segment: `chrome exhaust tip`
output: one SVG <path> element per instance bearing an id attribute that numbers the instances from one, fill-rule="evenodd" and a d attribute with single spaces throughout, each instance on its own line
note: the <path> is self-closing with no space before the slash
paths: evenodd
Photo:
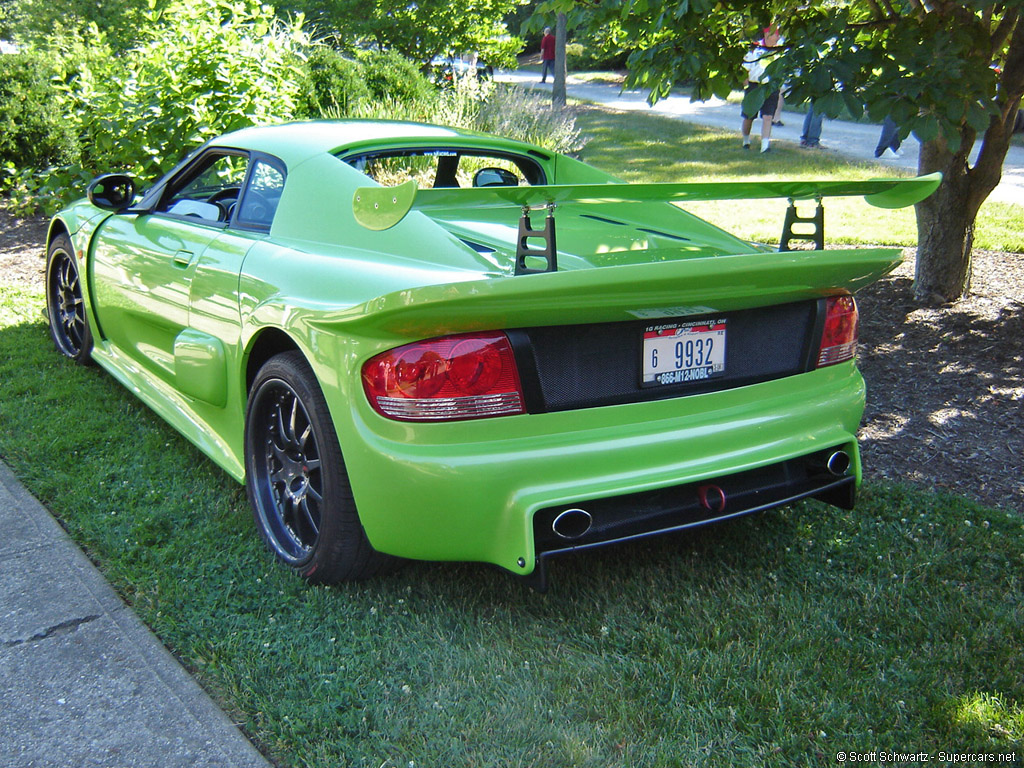
<path id="1" fill-rule="evenodd" d="M 851 465 L 851 460 L 849 454 L 844 451 L 835 451 L 828 459 L 826 463 L 826 467 L 831 474 L 837 476 L 845 476 Z"/>
<path id="2" fill-rule="evenodd" d="M 593 521 L 591 514 L 580 508 L 571 508 L 560 513 L 554 520 L 552 524 L 552 531 L 561 538 L 569 540 L 577 539 L 585 535 L 591 528 Z"/>

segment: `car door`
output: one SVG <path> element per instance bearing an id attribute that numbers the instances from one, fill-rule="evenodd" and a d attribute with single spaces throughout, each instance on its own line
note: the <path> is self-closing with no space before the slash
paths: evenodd
<path id="1" fill-rule="evenodd" d="M 211 244 L 223 235 L 237 204 L 246 176 L 249 155 L 240 151 L 212 148 L 200 154 L 167 183 L 164 193 L 149 212 L 111 216 L 96 234 L 92 265 L 94 306 L 101 337 L 134 362 L 168 381 L 174 381 L 174 343 L 189 323 L 191 284 L 200 261 Z"/>

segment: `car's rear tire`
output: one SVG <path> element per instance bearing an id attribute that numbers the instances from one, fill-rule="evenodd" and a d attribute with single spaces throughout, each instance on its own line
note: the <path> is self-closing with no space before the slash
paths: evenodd
<path id="1" fill-rule="evenodd" d="M 398 559 L 377 552 L 369 543 L 357 513 L 337 435 L 313 371 L 299 352 L 285 352 L 270 359 L 260 370 L 252 386 L 246 416 L 245 439 L 246 486 L 258 530 L 277 559 L 312 583 L 332 583 L 370 578 L 394 567 Z"/>
<path id="2" fill-rule="evenodd" d="M 65 233 L 54 238 L 48 249 L 46 271 L 46 300 L 50 334 L 56 348 L 62 354 L 82 365 L 91 363 L 93 339 L 85 311 L 81 274 L 71 241 Z"/>

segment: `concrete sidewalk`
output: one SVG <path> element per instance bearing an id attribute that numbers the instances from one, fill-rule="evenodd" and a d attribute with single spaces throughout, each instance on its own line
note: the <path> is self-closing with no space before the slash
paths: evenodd
<path id="1" fill-rule="evenodd" d="M 0 542 L 0 767 L 13 768 L 268 768 L 271 766 L 116 594 L 45 509 L 18 482 L 7 467 L 0 462 L 0 525 L 5 534 Z"/>
<path id="2" fill-rule="evenodd" d="M 691 102 L 688 96 L 671 96 L 660 101 L 652 107 L 647 102 L 646 91 L 622 89 L 615 84 L 587 83 L 576 80 L 570 75 L 566 82 L 569 97 L 589 101 L 620 110 L 642 111 L 736 133 L 739 147 L 740 106 L 717 99 L 701 102 Z M 826 119 L 823 124 L 821 142 L 823 148 L 847 158 L 916 172 L 920 143 L 912 135 L 902 144 L 903 157 L 891 159 L 878 159 L 873 156 L 880 134 L 881 126 Z M 1024 148 L 1011 146 L 1004 163 L 1002 180 L 989 199 L 1024 205 Z M 783 141 L 799 147 L 804 114 L 783 110 L 783 126 L 773 126 L 772 141 Z M 521 70 L 496 72 L 495 80 L 550 91 L 552 82 L 540 85 L 538 72 Z M 756 140 L 761 126 L 758 120 L 752 133 Z M 972 156 L 972 163 L 980 146 L 980 141 Z"/>

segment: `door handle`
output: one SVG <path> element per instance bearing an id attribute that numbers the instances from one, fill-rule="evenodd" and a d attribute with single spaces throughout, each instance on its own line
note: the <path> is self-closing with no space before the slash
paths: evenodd
<path id="1" fill-rule="evenodd" d="M 173 259 L 175 264 L 182 267 L 189 267 L 194 255 L 192 252 L 184 250 L 178 250 L 174 255 Z"/>

